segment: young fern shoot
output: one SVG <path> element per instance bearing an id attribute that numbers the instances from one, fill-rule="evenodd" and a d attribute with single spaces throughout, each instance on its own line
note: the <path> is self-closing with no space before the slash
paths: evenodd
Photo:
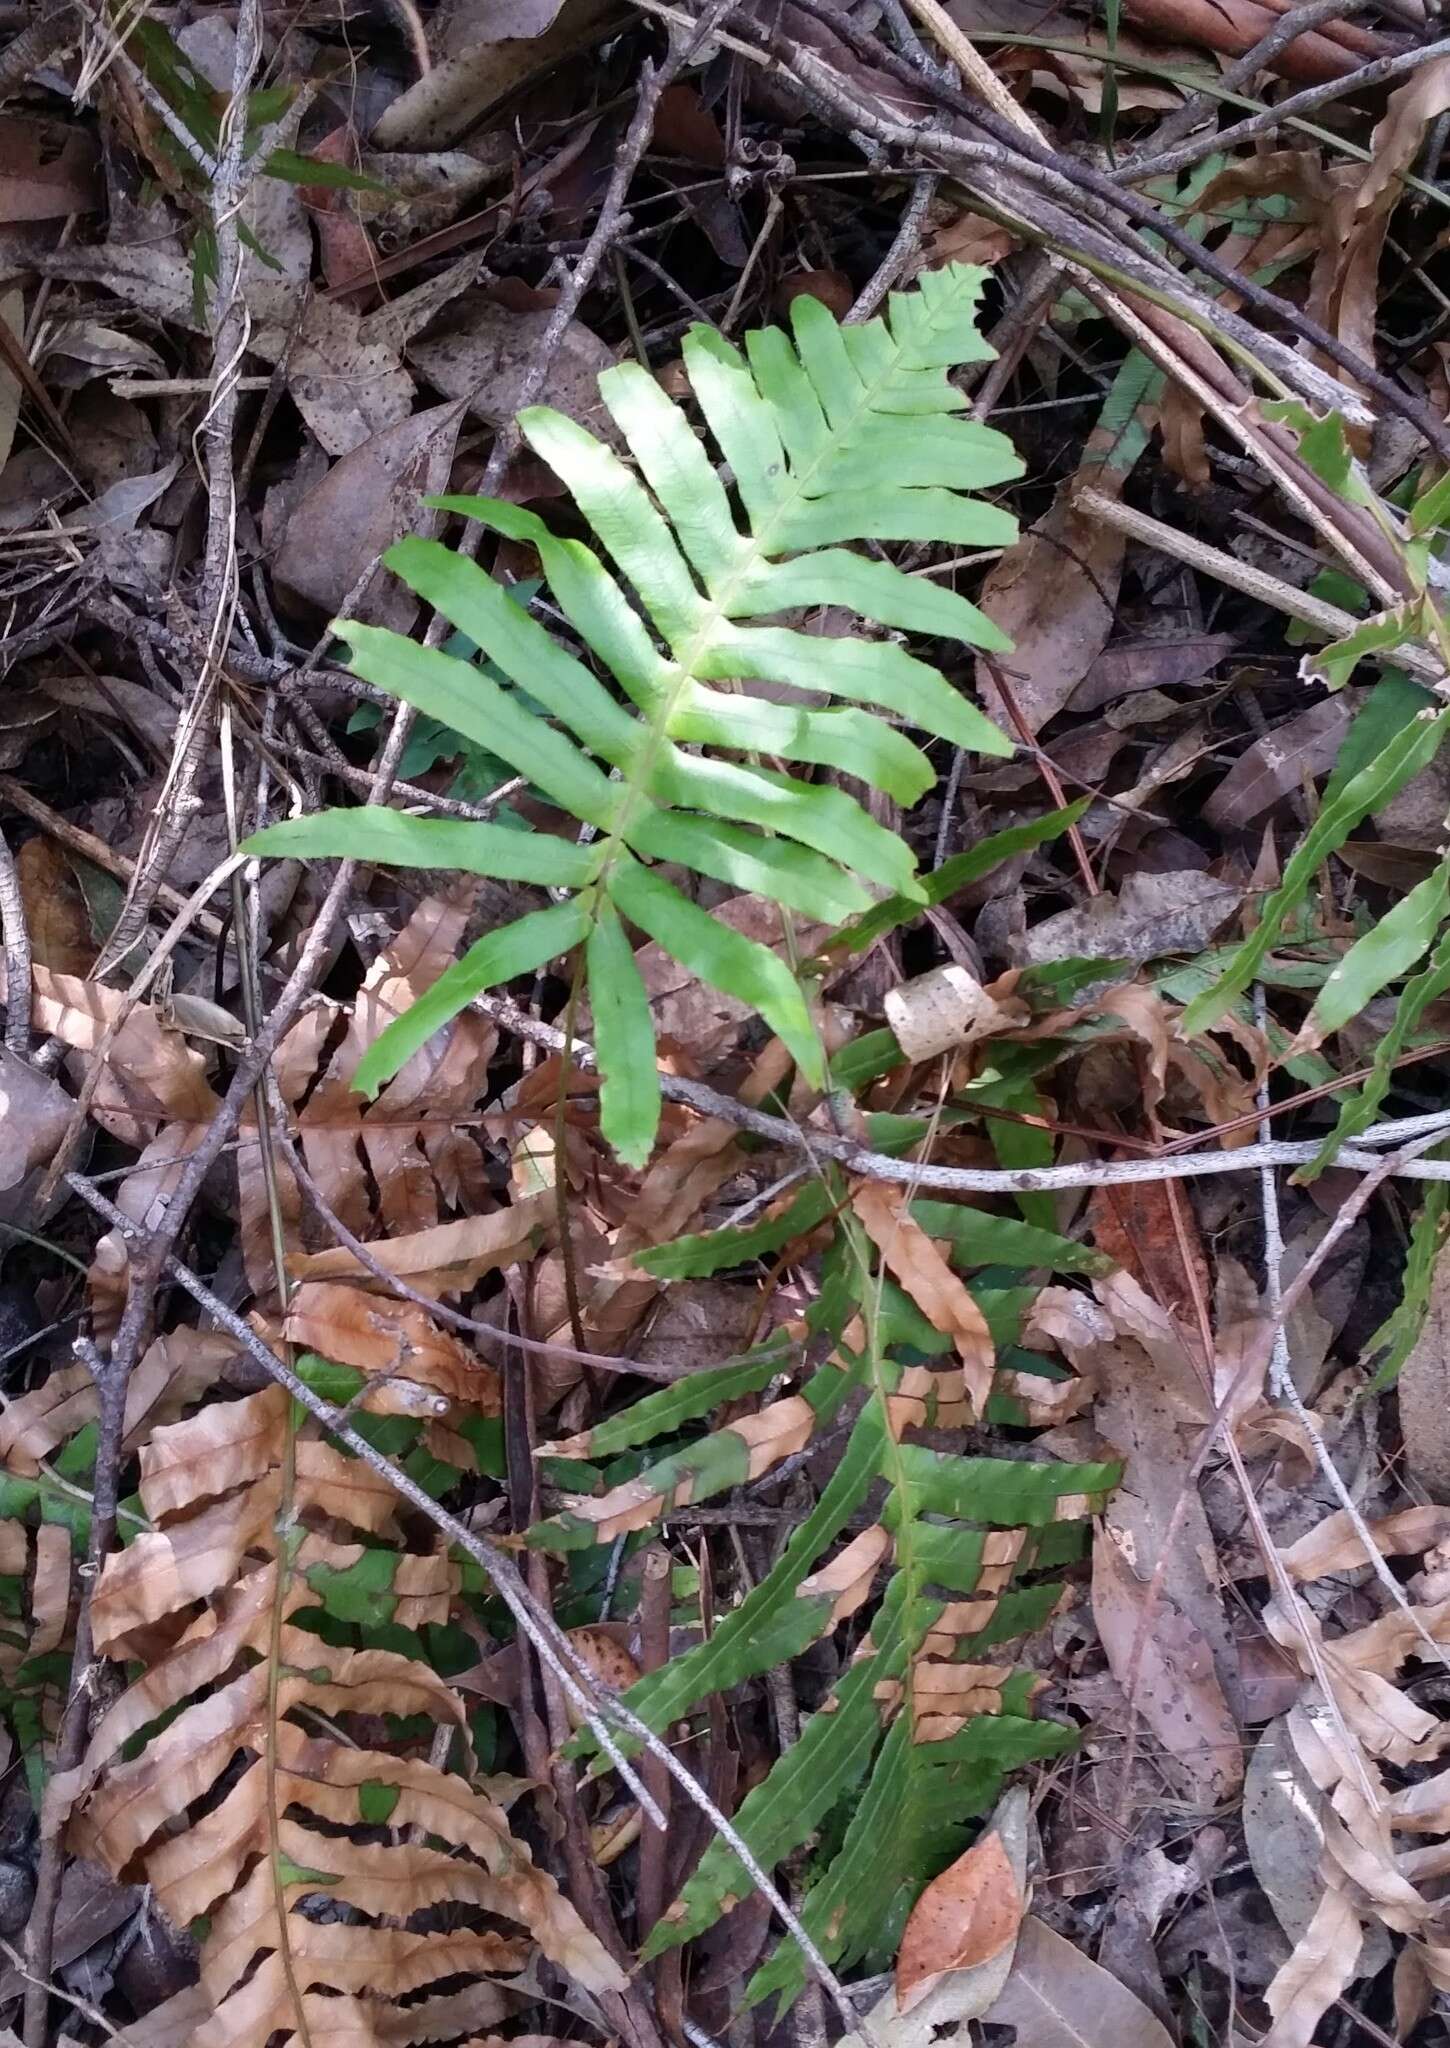
<path id="1" fill-rule="evenodd" d="M 805 990 L 778 955 L 707 913 L 660 871 L 666 863 L 833 925 L 867 909 L 882 891 L 924 901 L 911 849 L 842 787 L 762 764 L 763 760 L 834 770 L 910 806 L 932 786 L 936 770 L 905 727 L 963 748 L 1004 756 L 1012 744 L 938 669 L 890 637 L 825 639 L 763 620 L 798 607 L 838 606 L 879 627 L 1001 651 L 1006 638 L 965 598 L 842 544 L 876 539 L 999 548 L 1016 537 L 1014 517 L 975 494 L 1021 473 L 1007 437 L 968 420 L 947 370 L 991 355 L 975 324 L 984 271 L 957 264 L 892 297 L 887 318 L 845 328 L 810 298 L 793 303 L 792 329 L 752 332 L 742 351 L 705 326 L 688 334 L 683 357 L 694 398 L 732 478 L 745 525 L 687 417 L 639 364 L 623 364 L 600 377 L 602 399 L 636 468 L 572 420 L 544 407 L 519 416 L 525 441 L 565 483 L 603 551 L 557 535 L 530 510 L 487 499 L 444 497 L 431 501 L 536 549 L 554 602 L 602 674 L 560 644 L 479 566 L 435 540 L 405 538 L 387 553 L 386 564 L 487 657 L 489 668 L 374 627 L 340 620 L 354 673 L 493 752 L 587 835 L 344 809 L 289 820 L 254 835 L 244 850 L 453 869 L 549 888 L 556 900 L 485 936 L 377 1040 L 355 1082 L 371 1094 L 475 995 L 582 946 L 600 1067 L 602 1132 L 627 1164 L 648 1159 L 661 1109 L 649 1006 L 626 925 L 644 932 L 698 979 L 754 1008 L 816 1085 L 825 1082 L 824 1055 Z M 760 680 L 822 695 L 823 705 L 781 704 L 739 689 Z"/>

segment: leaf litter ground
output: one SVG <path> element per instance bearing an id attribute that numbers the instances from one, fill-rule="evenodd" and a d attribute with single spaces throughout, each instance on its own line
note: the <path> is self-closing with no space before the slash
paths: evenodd
<path id="1" fill-rule="evenodd" d="M 0 1998 L 25 2041 L 500 2040 L 939 2039 L 980 2019 L 991 2041 L 1444 2039 L 1450 1511 L 1439 1153 L 1449 975 L 1438 677 L 1446 406 L 1441 156 L 1450 62 L 1412 9 L 1109 8 L 717 6 L 693 48 L 681 8 L 399 0 L 377 13 L 0 11 L 0 573 L 6 601 L 0 779 L 7 1019 L 0 1128 L 0 1660 L 9 1756 L 0 1803 Z M 497 720 L 395 722 L 388 674 L 349 671 L 329 618 L 426 640 L 545 732 L 567 716 L 527 640 L 522 667 L 433 622 L 430 581 L 377 567 L 404 534 L 455 542 L 474 493 L 501 498 L 481 561 L 514 610 L 582 653 L 589 631 L 549 581 L 590 511 L 568 426 L 512 437 L 515 410 L 541 401 L 622 455 L 652 391 L 694 404 L 686 364 L 770 324 L 821 335 L 955 263 L 990 263 L 980 323 L 998 353 L 954 373 L 968 410 L 1021 458 L 986 486 L 1001 535 L 852 527 L 860 567 L 986 614 L 994 635 L 913 623 L 960 717 L 995 719 L 1011 757 L 926 715 L 929 775 L 871 795 L 871 825 L 913 851 L 923 887 L 864 911 L 828 837 L 863 763 L 806 755 L 822 826 L 780 909 L 781 840 L 762 839 L 757 879 L 684 841 L 649 848 L 702 921 L 693 942 L 635 885 L 590 939 L 590 1001 L 569 1002 L 567 892 L 593 875 Z M 782 589 L 776 661 L 723 665 L 740 754 L 780 767 L 846 669 L 854 594 Z M 473 949 L 540 917 L 551 937 L 377 1088 L 380 1040 Z M 230 875 L 245 833 L 392 789 L 331 847 Z M 512 850 L 399 865 L 423 816 L 515 836 Z M 727 518 L 752 489 L 749 448 L 723 442 Z M 659 1087 L 621 1095 L 618 1075 L 654 1033 Z M 273 1358 L 327 1409 L 326 1431 L 268 1376 Z M 800 1033 L 820 1030 L 835 1089 L 823 1106 Z M 795 1039 L 796 976 L 820 991 Z"/>

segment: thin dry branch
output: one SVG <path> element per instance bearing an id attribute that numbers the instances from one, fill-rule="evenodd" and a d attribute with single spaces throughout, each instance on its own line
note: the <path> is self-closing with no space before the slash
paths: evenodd
<path id="1" fill-rule="evenodd" d="M 1317 1158 L 1322 1146 L 1312 1142 L 1274 1140 L 1229 1151 L 1169 1152 L 1129 1160 L 1080 1162 L 1045 1168 L 1001 1169 L 958 1168 L 890 1157 L 824 1128 L 807 1127 L 750 1107 L 699 1083 L 662 1072 L 659 1080 L 663 1097 L 734 1125 L 816 1160 L 831 1159 L 864 1178 L 955 1193 L 1007 1194 L 1169 1181 L 1247 1171 L 1266 1165 L 1303 1165 Z M 1373 1126 L 1354 1147 L 1341 1148 L 1332 1163 L 1358 1171 L 1379 1172 L 1386 1164 L 1379 1154 L 1363 1147 L 1398 1144 L 1428 1128 L 1450 1129 L 1450 1111 Z M 564 1051 L 565 1033 L 525 1012 L 509 998 L 483 995 L 474 999 L 473 1007 L 522 1037 L 555 1052 Z M 1393 1164 L 1393 1173 L 1411 1179 L 1450 1180 L 1450 1160 L 1407 1158 Z M 597 1065 L 593 1048 L 576 1036 L 571 1040 L 574 1061 L 591 1069 Z"/>
<path id="2" fill-rule="evenodd" d="M 23 1060 L 29 1051 L 32 959 L 27 917 L 17 868 L 6 837 L 0 831 L 0 931 L 3 935 L 6 976 L 6 1018 L 4 1040 L 6 1050 Z"/>

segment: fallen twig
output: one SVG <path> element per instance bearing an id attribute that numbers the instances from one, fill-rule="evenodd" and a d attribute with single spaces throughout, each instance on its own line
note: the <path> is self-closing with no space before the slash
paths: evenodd
<path id="1" fill-rule="evenodd" d="M 961 1168 L 894 1158 L 814 1125 L 807 1127 L 750 1107 L 697 1082 L 661 1072 L 662 1096 L 816 1159 L 831 1159 L 866 1178 L 957 1193 L 1017 1193 L 1177 1180 L 1246 1171 L 1265 1165 L 1303 1165 L 1317 1158 L 1322 1148 L 1318 1143 L 1278 1140 L 1228 1151 L 1168 1152 L 1132 1160 L 1076 1162 L 1047 1168 L 995 1169 Z M 527 1013 L 508 998 L 482 994 L 471 1005 L 522 1037 L 555 1052 L 563 1051 L 564 1033 Z M 1331 1163 L 1357 1171 L 1376 1172 L 1384 1168 L 1384 1157 L 1364 1146 L 1394 1144 L 1425 1129 L 1422 1118 L 1377 1125 L 1361 1135 L 1357 1147 L 1344 1147 Z M 1411 1179 L 1450 1180 L 1450 1160 L 1410 1158 L 1395 1163 L 1393 1173 Z M 574 1061 L 590 1069 L 596 1065 L 593 1047 L 577 1037 L 572 1040 Z M 1450 1129 L 1450 1111 L 1435 1114 L 1435 1127 Z"/>
<path id="2" fill-rule="evenodd" d="M 1138 541 L 1159 550 L 1222 583 L 1336 639 L 1363 625 L 1354 615 L 1274 577 L 1235 556 L 1201 542 L 1180 529 L 1111 498 L 1087 485 L 1074 494 L 1077 506 Z M 1427 650 L 1400 646 L 1394 650 L 1394 663 L 1434 688 L 1446 684 L 1444 664 Z"/>
<path id="3" fill-rule="evenodd" d="M 3 934 L 6 975 L 5 993 L 6 1013 L 4 1041 L 7 1052 L 23 1060 L 29 1051 L 32 960 L 27 918 L 17 868 L 6 837 L 0 831 L 0 930 Z"/>

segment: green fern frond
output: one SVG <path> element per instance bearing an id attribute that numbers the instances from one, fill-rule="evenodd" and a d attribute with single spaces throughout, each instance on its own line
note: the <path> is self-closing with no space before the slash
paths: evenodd
<path id="1" fill-rule="evenodd" d="M 695 328 L 683 348 L 693 395 L 730 474 L 743 518 L 684 413 L 638 364 L 606 371 L 600 392 L 637 469 L 570 419 L 538 407 L 519 419 L 527 443 L 566 483 L 609 561 L 515 505 L 463 497 L 434 501 L 537 550 L 553 600 L 593 665 L 565 648 L 475 564 L 436 541 L 406 538 L 387 554 L 388 566 L 486 655 L 490 669 L 368 626 L 340 621 L 355 673 L 500 758 L 589 833 L 578 845 L 547 832 L 341 810 L 275 825 L 247 842 L 247 852 L 348 856 L 473 872 L 550 888 L 557 901 L 488 936 L 381 1036 L 357 1070 L 356 1085 L 372 1093 L 474 994 L 582 946 L 602 1073 L 601 1120 L 606 1137 L 630 1164 L 647 1158 L 660 1115 L 648 1006 L 625 923 L 652 938 L 692 974 L 756 1009 L 814 1083 L 824 1082 L 824 1058 L 805 993 L 778 955 L 703 911 L 654 865 L 664 862 L 833 926 L 870 910 L 880 893 L 923 902 L 911 850 L 841 787 L 790 770 L 831 769 L 911 805 L 933 785 L 935 769 L 904 726 L 975 751 L 1005 755 L 1011 744 L 941 672 L 888 635 L 909 632 L 1000 650 L 1005 638 L 968 600 L 842 544 L 870 540 L 999 547 L 1016 537 L 1013 516 L 973 495 L 1021 473 L 1008 439 L 967 419 L 947 369 L 991 354 L 975 325 L 983 271 L 957 265 L 892 298 L 888 318 L 844 328 L 815 300 L 795 301 L 792 337 L 773 329 L 750 335 L 743 353 L 712 330 Z M 825 639 L 763 620 L 795 607 L 845 607 L 889 636 Z M 739 691 L 742 680 L 789 685 L 827 701 L 788 705 Z"/>
<path id="2" fill-rule="evenodd" d="M 695 1501 L 751 1477 L 760 1444 L 794 1450 L 849 1404 L 857 1408 L 846 1444 L 818 1500 L 768 1575 L 701 1641 L 631 1687 L 625 1702 L 648 1727 L 663 1733 L 707 1699 L 798 1656 L 881 1595 L 870 1629 L 833 1693 L 734 1816 L 747 1845 L 766 1867 L 791 1855 L 849 1806 L 851 1818 L 803 1900 L 802 1921 L 828 1959 L 842 1966 L 888 1962 L 919 1890 L 962 1849 L 970 1822 L 992 1805 L 1006 1771 L 1070 1748 L 1072 1730 L 1033 1715 L 1034 1675 L 1013 1670 L 1002 1649 L 1049 1619 L 1062 1588 L 1025 1577 L 1079 1555 L 1087 1521 L 1117 1480 L 1116 1466 L 957 1456 L 907 1440 L 913 1427 L 943 1423 L 962 1378 L 943 1354 L 950 1344 L 888 1278 L 834 1178 L 784 1205 L 789 1230 L 840 1217 L 806 1323 L 814 1345 L 830 1342 L 832 1358 L 792 1394 L 685 1446 L 607 1495 L 574 1498 L 528 1533 L 530 1543 L 563 1552 L 644 1526 L 680 1498 Z M 971 1287 L 1000 1351 L 1009 1350 L 1030 1291 L 1007 1284 L 1017 1268 L 1100 1269 L 1098 1256 L 1041 1228 L 935 1202 L 913 1204 L 916 1220 L 963 1266 L 993 1265 Z M 646 1957 L 703 1933 L 750 1885 L 733 1851 L 716 1841 L 649 1939 Z M 589 1458 L 677 1429 L 705 1406 L 673 1389 L 646 1399 L 552 1452 Z M 747 1233 L 724 1231 L 645 1255 L 671 1272 L 716 1270 L 743 1249 Z M 800 1953 L 787 1942 L 754 1977 L 749 1996 L 792 1999 L 803 1980 Z M 715 1399 L 733 1399 L 748 1385 L 748 1361 L 734 1361 L 715 1375 Z M 870 1500 L 874 1519 L 836 1549 Z"/>

